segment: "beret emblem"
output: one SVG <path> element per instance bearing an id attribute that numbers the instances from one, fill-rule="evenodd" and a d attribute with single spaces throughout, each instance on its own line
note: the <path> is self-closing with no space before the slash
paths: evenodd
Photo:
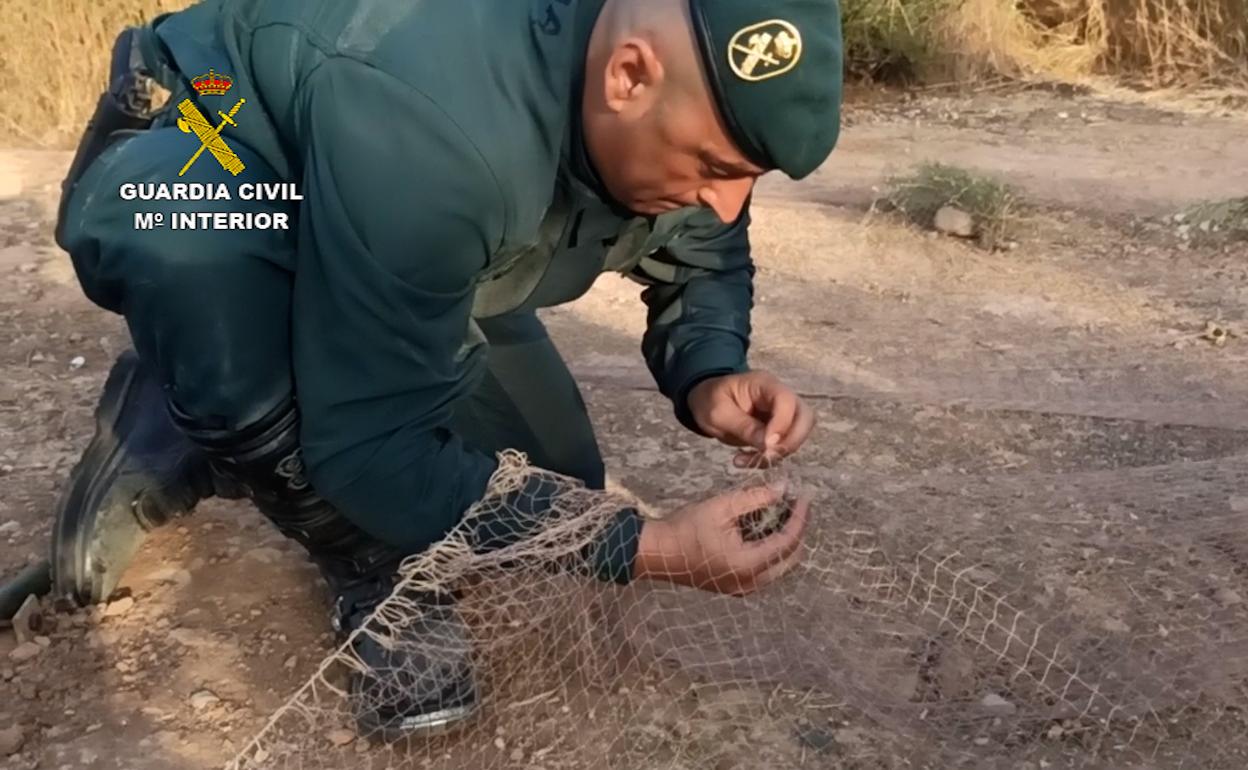
<path id="1" fill-rule="evenodd" d="M 783 20 L 774 19 L 745 27 L 734 35 L 729 45 L 729 62 L 733 72 L 741 79 L 753 82 L 761 81 L 787 74 L 797 65 L 802 55 L 802 42 L 799 30 L 792 24 Z"/>

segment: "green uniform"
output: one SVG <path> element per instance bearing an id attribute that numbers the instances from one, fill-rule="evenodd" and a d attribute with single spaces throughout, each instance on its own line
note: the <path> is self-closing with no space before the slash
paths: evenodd
<path id="1" fill-rule="evenodd" d="M 641 344 L 646 362 L 681 422 L 696 431 L 684 402 L 691 387 L 705 377 L 746 370 L 753 269 L 747 235 L 748 214 L 725 226 L 710 211 L 688 209 L 655 218 L 634 217 L 608 201 L 580 145 L 578 101 L 588 37 L 603 0 L 211 0 L 158 20 L 147 61 L 175 95 L 154 128 L 112 146 L 92 164 L 73 193 L 61 237 L 92 300 L 125 316 L 141 356 L 157 364 L 174 409 L 200 422 L 240 432 L 284 399 L 297 399 L 304 457 L 313 487 L 371 535 L 415 551 L 441 538 L 483 494 L 499 448 L 527 450 L 535 463 L 602 485 L 601 461 L 578 391 L 533 311 L 577 299 L 604 270 L 627 274 L 647 285 L 648 327 Z M 295 181 L 302 202 L 126 201 L 118 193 L 122 183 L 225 183 Z M 247 100 L 221 135 L 247 168 L 235 178 L 206 152 L 181 178 L 177 174 L 200 141 L 175 127 L 176 104 L 189 95 L 209 117 Z M 291 230 L 136 230 L 135 212 L 235 211 L 288 213 Z M 597 553 L 602 577 L 627 581 L 641 521 L 628 509 Z M 228 94 L 199 95 L 189 82 L 211 70 L 233 78 Z M 543 496 L 526 495 L 540 515 Z"/>

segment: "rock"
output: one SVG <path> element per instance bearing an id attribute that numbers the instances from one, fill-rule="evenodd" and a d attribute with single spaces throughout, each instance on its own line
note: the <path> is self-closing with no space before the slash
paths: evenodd
<path id="1" fill-rule="evenodd" d="M 1224 607 L 1228 607 L 1242 604 L 1244 600 L 1241 594 L 1234 590 L 1229 588 L 1223 587 L 1216 591 L 1213 598 Z"/>
<path id="2" fill-rule="evenodd" d="M 15 724 L 0 730 L 0 756 L 11 756 L 20 751 L 25 741 L 25 734 L 20 725 Z"/>
<path id="3" fill-rule="evenodd" d="M 974 221 L 970 214 L 952 206 L 944 206 L 937 211 L 933 223 L 936 230 L 944 234 L 968 238 L 975 236 L 975 226 Z"/>
<path id="4" fill-rule="evenodd" d="M 197 711 L 201 711 L 215 705 L 220 703 L 220 698 L 214 693 L 205 689 L 197 691 L 190 696 L 190 705 Z"/>
<path id="5" fill-rule="evenodd" d="M 44 636 L 35 636 L 34 642 L 39 646 L 46 649 L 52 645 L 52 641 L 50 637 Z"/>
<path id="6" fill-rule="evenodd" d="M 127 596 L 118 599 L 108 604 L 104 612 L 104 617 L 116 617 L 121 616 L 129 612 L 133 607 L 135 603 L 132 597 Z"/>
<path id="7" fill-rule="evenodd" d="M 25 600 L 11 621 L 17 640 L 20 644 L 35 641 L 36 633 L 40 628 L 42 623 L 41 608 L 38 598 L 32 593 Z"/>
<path id="8" fill-rule="evenodd" d="M 990 693 L 981 698 L 981 705 L 986 709 L 998 714 L 1011 714 L 1015 713 L 1017 709 L 1015 705 L 999 695 L 995 693 Z"/>
<path id="9" fill-rule="evenodd" d="M 1118 633 L 1129 633 L 1131 629 L 1125 622 L 1120 619 L 1111 617 L 1106 619 L 1102 623 L 1102 628 L 1108 631 Z"/>
<path id="10" fill-rule="evenodd" d="M 341 747 L 350 744 L 357 738 L 353 731 L 342 728 L 332 730 L 327 734 L 327 738 L 334 747 Z"/>
<path id="11" fill-rule="evenodd" d="M 0 536 L 12 536 L 20 533 L 21 528 L 19 522 L 12 520 L 0 525 Z"/>
<path id="12" fill-rule="evenodd" d="M 80 355 L 72 358 L 69 363 L 69 368 L 72 370 L 77 370 L 81 368 L 86 364 L 86 358 Z"/>
<path id="13" fill-rule="evenodd" d="M 248 550 L 241 558 L 264 564 L 268 564 L 273 563 L 283 558 L 282 552 L 275 548 L 269 547 L 259 547 Z"/>
<path id="14" fill-rule="evenodd" d="M 154 581 L 161 584 L 170 584 L 182 586 L 187 585 L 192 581 L 192 576 L 189 570 L 172 566 L 166 566 L 155 572 L 151 576 Z"/>
<path id="15" fill-rule="evenodd" d="M 494 739 L 494 745 L 498 750 L 502 751 L 506 749 L 506 744 L 504 739 L 500 736 Z"/>
<path id="16" fill-rule="evenodd" d="M 807 724 L 798 726 L 797 736 L 801 744 L 817 752 L 822 753 L 834 750 L 837 744 L 833 731 Z"/>
<path id="17" fill-rule="evenodd" d="M 9 658 L 15 662 L 20 664 L 33 659 L 43 653 L 44 649 L 43 647 L 33 642 L 26 642 L 19 645 L 9 653 Z"/>

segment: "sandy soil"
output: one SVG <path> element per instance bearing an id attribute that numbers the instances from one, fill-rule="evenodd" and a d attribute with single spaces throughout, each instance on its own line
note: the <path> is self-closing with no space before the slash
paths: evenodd
<path id="1" fill-rule="evenodd" d="M 1046 537 L 1037 513 L 1052 513 L 1041 490 L 1095 488 L 1124 499 L 1163 481 L 1152 469 L 1208 468 L 1209 509 L 1248 514 L 1248 504 L 1215 475 L 1242 468 L 1248 440 L 1248 248 L 1242 243 L 1187 243 L 1161 217 L 1199 200 L 1246 194 L 1248 120 L 1242 115 L 1200 115 L 1083 97 L 1019 93 L 872 102 L 851 110 L 843 144 L 829 164 L 804 185 L 767 180 L 757 195 L 754 238 L 759 268 L 753 363 L 795 383 L 819 410 L 820 427 L 796 467 L 816 490 L 827 526 L 870 521 L 898 548 L 939 524 L 938 506 L 924 507 L 922 494 L 960 498 L 956 525 L 983 538 L 983 552 L 1017 564 Z M 18 662 L 12 632 L 0 632 L 0 738 L 0 768 L 211 768 L 224 762 L 313 668 L 329 644 L 324 588 L 301 554 L 243 505 L 213 502 L 152 538 L 126 578 L 122 601 L 78 613 L 49 615 L 38 655 Z M 80 297 L 67 260 L 51 242 L 51 213 L 67 154 L 0 149 L 0 576 L 44 556 L 55 494 L 90 434 L 90 411 L 113 356 L 127 344 L 123 324 Z M 732 484 L 726 450 L 682 431 L 647 375 L 637 350 L 645 315 L 635 285 L 608 275 L 586 298 L 545 315 L 586 394 L 614 480 L 659 510 Z M 1000 175 L 1036 203 L 1013 251 L 989 253 L 867 210 L 884 176 L 932 158 Z M 1114 764 L 1084 763 L 1057 743 L 1050 753 L 981 767 L 1234 767 L 1225 743 L 1204 759 L 1160 754 Z M 863 745 L 890 740 L 867 722 L 837 727 L 841 745 Z M 1210 319 L 1241 333 L 1222 347 L 1199 338 Z M 809 767 L 918 767 L 823 758 L 812 749 Z M 1048 579 L 1040 569 L 1015 575 L 1019 581 Z M 1003 502 L 1032 494 L 1033 507 Z M 1113 612 L 1088 610 L 1098 624 Z"/>

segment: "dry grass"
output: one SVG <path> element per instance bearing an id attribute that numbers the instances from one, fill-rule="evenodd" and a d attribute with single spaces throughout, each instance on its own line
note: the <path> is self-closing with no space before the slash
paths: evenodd
<path id="1" fill-rule="evenodd" d="M 65 147 L 75 142 L 105 85 L 109 55 L 113 41 L 124 26 L 136 24 L 160 11 L 188 6 L 188 0 L 107 0 L 101 3 L 87 0 L 0 0 L 0 17 L 6 21 L 0 27 L 0 131 L 0 140 L 38 146 Z"/>
<path id="2" fill-rule="evenodd" d="M 1174 219 L 1179 225 L 1179 231 L 1183 237 L 1199 242 L 1231 242 L 1248 241 L 1248 197 L 1206 202 L 1188 208 L 1176 215 Z"/>
<path id="3" fill-rule="evenodd" d="M 989 75 L 1075 79 L 1094 74 L 1108 74 L 1153 86 L 1200 82 L 1248 84 L 1248 0 L 846 0 L 844 7 L 849 67 L 868 75 L 901 73 L 965 79 Z"/>
<path id="4" fill-rule="evenodd" d="M 921 227 L 932 227 L 937 211 L 947 205 L 970 214 L 975 226 L 975 238 L 984 248 L 994 249 L 1007 242 L 1014 232 L 1020 206 L 1019 198 L 1009 187 L 994 179 L 960 168 L 938 163 L 924 163 L 910 173 L 889 179 L 885 196 L 879 203 L 885 208 L 896 210 Z"/>
<path id="5" fill-rule="evenodd" d="M 1248 0 L 843 0 L 848 65 L 851 71 L 873 78 L 954 76 L 962 80 L 991 75 L 1075 79 L 1100 72 L 1156 86 L 1197 81 L 1248 83 Z M 190 3 L 183 0 L 0 0 L 0 119 L 0 142 L 52 147 L 73 145 L 103 86 L 109 49 L 121 27 Z"/>

